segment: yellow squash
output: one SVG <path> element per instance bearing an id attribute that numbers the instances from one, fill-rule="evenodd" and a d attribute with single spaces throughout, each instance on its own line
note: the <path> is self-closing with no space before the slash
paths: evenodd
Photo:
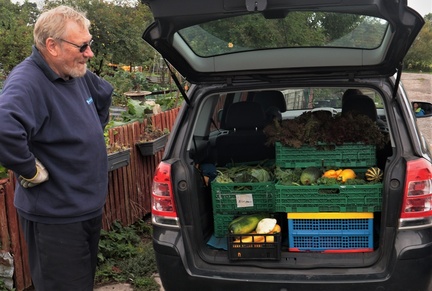
<path id="1" fill-rule="evenodd" d="M 337 169 L 339 170 L 330 169 L 332 170 L 327 170 L 322 176 L 322 177 L 331 178 L 337 178 L 342 171 L 342 169 Z"/>
<path id="2" fill-rule="evenodd" d="M 269 243 L 273 243 L 274 241 L 274 237 L 273 235 L 255 235 L 256 234 L 257 234 L 255 230 L 249 234 L 254 234 L 254 235 L 246 236 L 242 236 L 240 239 L 240 237 L 235 240 L 234 243 L 262 243 L 266 242 Z M 269 234 L 273 234 L 280 233 L 281 229 L 280 225 L 276 224 L 273 229 L 269 233 Z"/>
<path id="3" fill-rule="evenodd" d="M 345 169 L 341 171 L 337 178 L 338 180 L 343 182 L 344 183 L 349 179 L 355 179 L 357 175 L 356 174 L 353 169 Z"/>

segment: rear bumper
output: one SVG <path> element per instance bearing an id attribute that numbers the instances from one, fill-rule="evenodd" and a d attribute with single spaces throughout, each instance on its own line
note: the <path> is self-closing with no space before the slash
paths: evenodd
<path id="1" fill-rule="evenodd" d="M 260 269 L 246 266 L 242 267 L 237 265 L 208 265 L 208 268 L 190 268 L 181 259 L 184 255 L 183 247 L 178 234 L 177 239 L 172 240 L 176 245 L 154 239 L 154 246 L 158 269 L 162 283 L 166 291 L 179 290 L 179 286 L 184 286 L 185 290 L 237 290 L 246 290 L 250 291 L 257 290 L 279 291 L 283 290 L 332 291 L 340 290 L 361 291 L 387 290 L 396 291 L 425 291 L 432 290 L 432 240 L 423 245 L 409 246 L 398 250 L 399 257 L 387 268 L 387 273 L 358 275 L 349 274 L 341 276 L 334 276 L 331 268 L 327 274 L 321 269 L 316 272 L 312 270 L 302 270 L 301 275 L 291 276 L 289 269 L 285 273 L 271 274 L 267 271 L 260 274 Z M 174 235 L 175 231 L 170 234 Z"/>

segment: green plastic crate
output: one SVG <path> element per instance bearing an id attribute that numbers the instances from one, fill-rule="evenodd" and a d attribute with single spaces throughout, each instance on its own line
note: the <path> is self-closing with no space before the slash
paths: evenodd
<path id="1" fill-rule="evenodd" d="M 288 186 L 277 184 L 275 186 L 276 190 L 275 195 L 275 211 L 278 212 L 364 212 L 377 212 L 381 211 L 382 197 L 382 183 L 377 184 L 359 185 L 313 186 Z"/>
<path id="2" fill-rule="evenodd" d="M 254 183 L 223 183 L 211 182 L 212 192 L 213 214 L 233 214 L 263 212 L 274 212 L 274 198 L 275 186 L 274 182 Z"/>
<path id="3" fill-rule="evenodd" d="M 302 146 L 301 148 L 287 147 L 278 142 L 277 142 L 275 147 L 276 155 L 276 166 L 283 168 L 295 168 L 318 167 L 368 167 L 376 165 L 376 146 L 354 143 L 348 143 L 341 145 L 329 145 L 321 144 L 318 148 L 310 146 Z"/>
<path id="4" fill-rule="evenodd" d="M 228 233 L 228 227 L 229 223 L 238 215 L 232 214 L 215 214 L 213 215 L 214 223 L 214 233 L 215 237 L 220 238 L 226 237 Z"/>

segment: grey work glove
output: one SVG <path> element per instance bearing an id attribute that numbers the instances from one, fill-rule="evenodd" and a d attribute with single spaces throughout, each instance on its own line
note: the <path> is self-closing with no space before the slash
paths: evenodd
<path id="1" fill-rule="evenodd" d="M 30 188 L 40 184 L 48 180 L 49 179 L 49 175 L 43 164 L 37 159 L 36 160 L 36 173 L 34 177 L 30 179 L 19 176 L 19 181 L 23 188 Z"/>

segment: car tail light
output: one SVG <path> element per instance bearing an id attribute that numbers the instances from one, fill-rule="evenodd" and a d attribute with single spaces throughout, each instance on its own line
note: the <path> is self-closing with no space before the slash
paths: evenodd
<path id="1" fill-rule="evenodd" d="M 171 165 L 163 162 L 161 162 L 156 169 L 155 174 L 153 179 L 151 200 L 152 210 L 152 222 L 155 224 L 167 226 L 174 226 L 178 227 L 178 219 L 175 205 L 174 201 L 171 177 Z"/>
<path id="2" fill-rule="evenodd" d="M 423 158 L 407 162 L 407 177 L 405 186 L 404 197 L 400 219 L 400 228 L 415 228 L 432 226 L 432 164 Z"/>

